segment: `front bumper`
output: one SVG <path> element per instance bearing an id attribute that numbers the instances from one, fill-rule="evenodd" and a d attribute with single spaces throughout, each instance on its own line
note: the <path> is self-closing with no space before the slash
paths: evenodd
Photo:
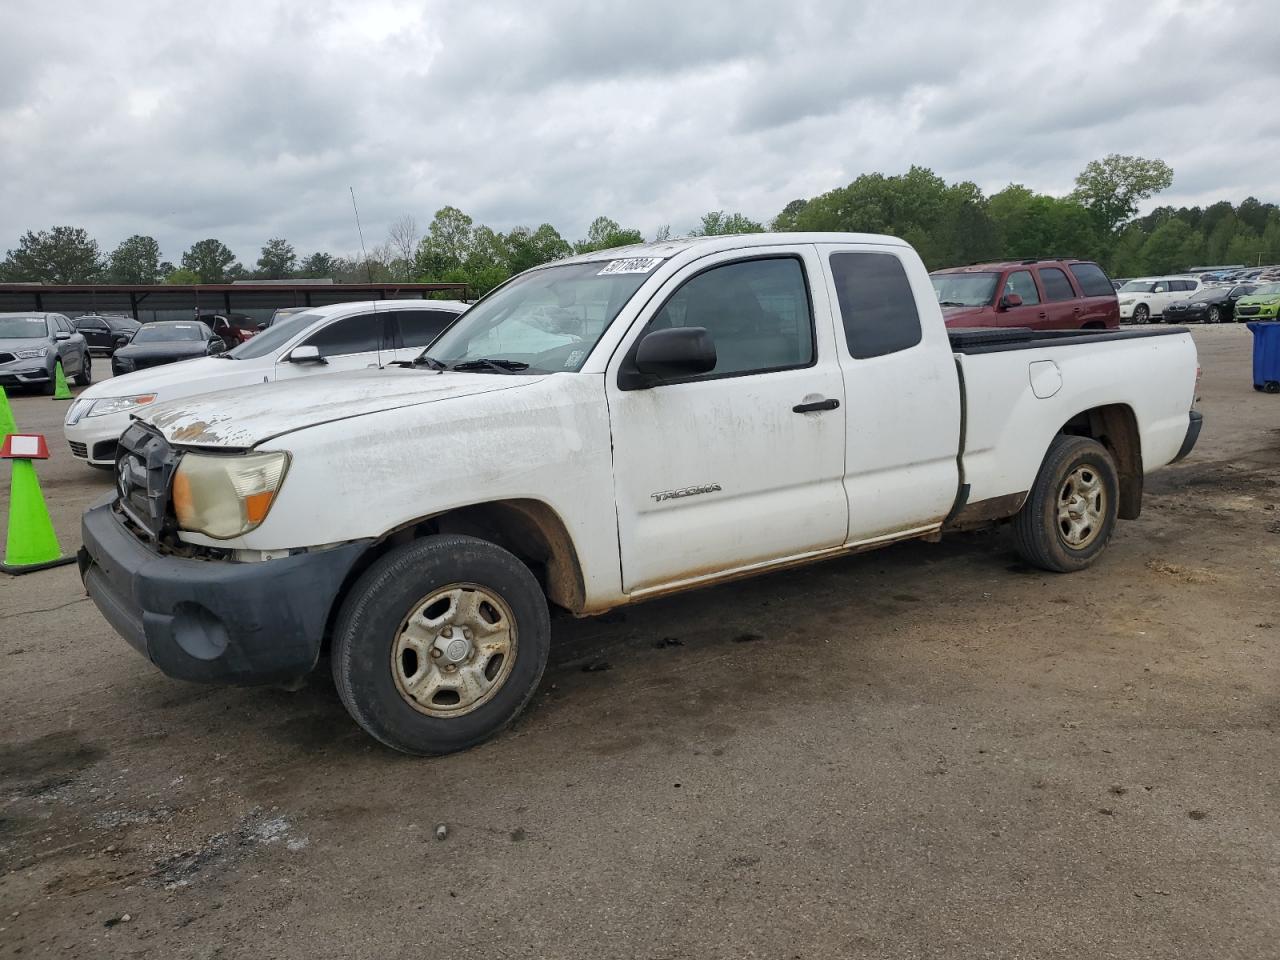
<path id="1" fill-rule="evenodd" d="M 90 463 L 105 466 L 114 465 L 119 437 L 130 424 L 130 414 L 126 412 L 97 417 L 83 416 L 73 424 L 65 424 L 63 430 L 73 455 Z"/>
<path id="2" fill-rule="evenodd" d="M 38 360 L 22 360 L 0 365 L 0 385 L 7 387 L 13 387 L 46 384 L 50 379 L 50 373 L 44 361 Z"/>
<path id="3" fill-rule="evenodd" d="M 1197 443 L 1203 424 L 1203 415 L 1198 411 L 1192 410 L 1189 414 L 1189 421 L 1186 434 L 1179 450 L 1171 462 L 1177 462 L 1183 459 L 1191 453 Z"/>
<path id="4" fill-rule="evenodd" d="M 285 682 L 302 677 L 313 669 L 320 651 L 329 614 L 343 582 L 369 543 L 361 540 L 326 550 L 252 563 L 191 559 L 162 555 L 134 536 L 124 525 L 109 501 L 86 510 L 82 522 L 83 545 L 77 559 L 86 590 L 107 621 L 125 640 L 169 676 L 189 681 L 234 684 Z"/>
<path id="5" fill-rule="evenodd" d="M 1275 320 L 1280 314 L 1280 304 L 1237 304 L 1236 311 L 1236 317 L 1241 320 L 1251 321 L 1258 320 Z"/>

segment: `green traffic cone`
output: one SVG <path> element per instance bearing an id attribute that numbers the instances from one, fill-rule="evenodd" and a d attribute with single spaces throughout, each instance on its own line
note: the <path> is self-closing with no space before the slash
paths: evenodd
<path id="1" fill-rule="evenodd" d="M 16 423 L 4 389 L 1 385 L 0 388 L 0 442 L 6 436 L 17 432 Z"/>
<path id="2" fill-rule="evenodd" d="M 13 459 L 9 518 L 5 557 L 0 566 L 0 570 L 13 576 L 74 562 L 75 557 L 62 555 L 47 507 L 42 494 L 34 465 L 31 460 Z"/>
<path id="3" fill-rule="evenodd" d="M 68 385 L 62 365 L 59 361 L 55 366 L 55 391 L 52 399 L 59 400 L 73 399 L 73 396 Z"/>

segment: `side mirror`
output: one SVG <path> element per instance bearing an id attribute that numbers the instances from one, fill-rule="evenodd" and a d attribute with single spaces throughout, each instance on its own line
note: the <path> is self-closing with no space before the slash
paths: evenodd
<path id="1" fill-rule="evenodd" d="M 130 342 L 130 337 L 126 335 L 116 335 L 114 338 L 114 343 L 117 348 L 125 346 Z"/>
<path id="2" fill-rule="evenodd" d="M 262 331 L 268 329 L 268 325 L 266 322 L 260 322 L 256 327 L 257 331 Z"/>
<path id="3" fill-rule="evenodd" d="M 209 339 L 207 346 L 207 352 L 211 355 L 220 354 L 226 350 L 226 344 L 222 339 L 216 337 Z"/>
<path id="4" fill-rule="evenodd" d="M 65 331 L 59 330 L 54 333 L 55 341 L 69 341 L 72 335 Z"/>
<path id="5" fill-rule="evenodd" d="M 704 327 L 688 327 L 657 330 L 646 334 L 638 343 L 635 355 L 635 367 L 641 374 L 661 379 L 670 379 L 697 375 L 713 371 L 717 362 L 717 353 L 713 340 Z"/>
<path id="6" fill-rule="evenodd" d="M 320 354 L 318 347 L 311 345 L 303 345 L 294 348 L 290 353 L 287 359 L 292 363 L 316 363 L 323 364 L 328 362 Z"/>
<path id="7" fill-rule="evenodd" d="M 1023 303 L 1021 296 L 1016 293 L 1010 292 L 1005 294 L 1001 299 L 1000 304 L 1000 309 L 1008 309 L 1021 306 Z"/>

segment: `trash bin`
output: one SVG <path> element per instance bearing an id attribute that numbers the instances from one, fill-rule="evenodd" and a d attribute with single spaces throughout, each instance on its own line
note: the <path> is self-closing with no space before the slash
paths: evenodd
<path id="1" fill-rule="evenodd" d="M 1273 394 L 1280 393 L 1280 321 L 1248 322 L 1248 328 L 1254 336 L 1253 359 L 1253 389 Z"/>

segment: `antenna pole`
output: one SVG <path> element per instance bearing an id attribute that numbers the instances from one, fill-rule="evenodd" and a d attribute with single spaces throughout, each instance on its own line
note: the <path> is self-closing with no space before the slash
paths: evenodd
<path id="1" fill-rule="evenodd" d="M 365 248 L 365 244 L 353 187 L 349 187 L 353 205 L 362 252 L 365 260 L 367 277 L 370 284 L 373 284 L 371 265 Z"/>

